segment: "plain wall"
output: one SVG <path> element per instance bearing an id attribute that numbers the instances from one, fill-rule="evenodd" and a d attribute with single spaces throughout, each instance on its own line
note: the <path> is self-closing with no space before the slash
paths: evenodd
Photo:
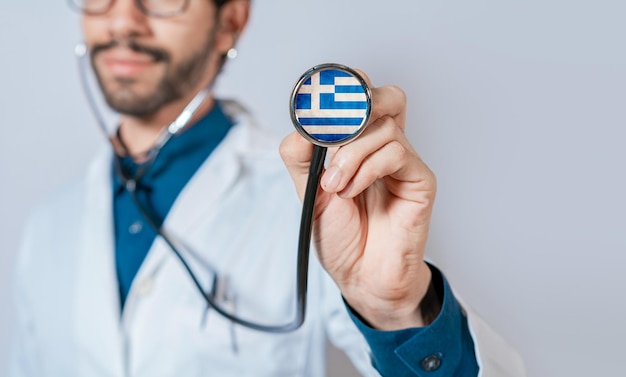
<path id="1" fill-rule="evenodd" d="M 438 176 L 439 189 L 427 255 L 445 272 L 456 291 L 524 356 L 530 376 L 623 376 L 626 305 L 623 301 L 626 284 L 626 50 L 624 46 L 626 4 L 619 0 L 531 0 L 511 2 L 491 0 L 460 1 L 392 0 L 254 0 L 251 25 L 239 42 L 239 57 L 227 65 L 216 92 L 245 101 L 266 126 L 283 135 L 292 130 L 287 110 L 289 90 L 301 73 L 315 64 L 334 61 L 363 69 L 376 85 L 397 84 L 407 92 L 409 103 L 407 133 L 418 151 Z M 0 104 L 1 113 L 0 168 L 0 371 L 6 366 L 12 322 L 10 282 L 20 231 L 30 210 L 69 180 L 80 175 L 102 141 L 80 91 L 73 54 L 73 44 L 81 38 L 76 18 L 61 1 L 1 2 L 0 7 Z"/>

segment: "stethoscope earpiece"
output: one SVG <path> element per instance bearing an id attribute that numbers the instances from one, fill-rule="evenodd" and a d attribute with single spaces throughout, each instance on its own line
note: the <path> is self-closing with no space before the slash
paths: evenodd
<path id="1" fill-rule="evenodd" d="M 87 53 L 87 48 L 85 43 L 84 42 L 81 42 L 77 43 L 74 49 L 75 56 L 79 58 L 85 56 Z"/>
<path id="2" fill-rule="evenodd" d="M 315 66 L 303 74 L 294 86 L 290 99 L 290 114 L 295 127 L 302 136 L 314 144 L 323 147 L 339 146 L 347 143 L 359 136 L 364 130 L 369 120 L 372 103 L 371 91 L 365 80 L 354 70 L 344 65 L 333 63 L 328 63 Z"/>

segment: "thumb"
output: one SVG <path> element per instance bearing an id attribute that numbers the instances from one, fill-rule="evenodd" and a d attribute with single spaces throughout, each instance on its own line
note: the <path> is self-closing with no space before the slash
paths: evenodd
<path id="1" fill-rule="evenodd" d="M 303 200 L 308 178 L 313 148 L 313 144 L 304 139 L 298 132 L 294 131 L 286 137 L 281 142 L 279 151 L 282 159 L 288 170 L 295 185 L 297 193 L 301 201 Z"/>

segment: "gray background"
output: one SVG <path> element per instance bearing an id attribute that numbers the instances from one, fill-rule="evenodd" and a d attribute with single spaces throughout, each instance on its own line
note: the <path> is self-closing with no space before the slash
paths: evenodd
<path id="1" fill-rule="evenodd" d="M 439 190 L 428 256 L 444 270 L 458 293 L 524 355 L 530 376 L 623 376 L 626 305 L 622 302 L 626 283 L 626 181 L 625 174 L 626 66 L 624 2 L 617 0 L 436 1 L 418 0 L 323 0 L 317 1 L 255 0 L 250 28 L 240 41 L 240 56 L 227 66 L 217 92 L 244 100 L 266 125 L 282 135 L 292 130 L 286 106 L 291 85 L 301 73 L 316 63 L 335 61 L 363 69 L 376 84 L 399 84 L 409 94 L 408 132 L 413 143 L 438 176 Z M 81 174 L 101 140 L 80 92 L 72 49 L 80 37 L 76 18 L 61 1 L 31 0 L 0 3 L 0 107 L 2 115 L 0 149 L 0 369 L 6 364 L 12 320 L 10 305 L 10 278 L 21 229 L 28 213 L 66 181 Z M 333 375 L 349 375 L 336 369 Z"/>

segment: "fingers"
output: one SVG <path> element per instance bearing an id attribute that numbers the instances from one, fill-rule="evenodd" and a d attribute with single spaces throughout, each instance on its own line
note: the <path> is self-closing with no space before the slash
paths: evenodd
<path id="1" fill-rule="evenodd" d="M 368 76 L 363 72 L 357 69 L 372 91 L 372 106 L 369 123 L 365 131 L 358 139 L 330 154 L 331 158 L 328 169 L 322 177 L 321 184 L 325 191 L 340 193 L 340 196 L 351 197 L 363 191 L 366 187 L 377 179 L 395 173 L 403 166 L 399 165 L 405 161 L 408 152 L 413 150 L 404 135 L 406 112 L 406 94 L 397 86 L 386 86 L 374 88 Z M 359 173 L 354 180 L 357 170 Z M 418 158 L 416 153 L 412 154 Z"/>
<path id="2" fill-rule="evenodd" d="M 377 180 L 393 174 L 406 164 L 407 152 L 406 148 L 400 143 L 396 141 L 392 141 L 382 147 L 374 153 L 366 157 L 358 168 L 345 187 L 338 192 L 339 196 L 345 198 L 352 198 L 364 191 Z M 327 187 L 323 188 L 328 191 Z"/>
<path id="3" fill-rule="evenodd" d="M 408 141 L 404 133 L 406 112 L 406 94 L 396 86 L 372 87 L 368 77 L 362 72 L 357 70 L 372 89 L 372 109 L 369 124 L 361 136 L 347 145 L 332 149 L 329 154 L 329 162 L 320 182 L 324 191 L 338 194 L 342 197 L 349 198 L 357 196 L 377 180 L 389 176 L 399 181 L 416 182 L 435 177 L 421 160 Z M 312 145 L 295 132 L 286 137 L 281 146 L 281 155 L 295 183 L 298 194 L 302 200 L 311 157 Z"/>
<path id="4" fill-rule="evenodd" d="M 372 110 L 371 119 L 375 120 L 387 116 L 392 117 L 398 126 L 403 130 L 405 129 L 406 113 L 406 94 L 398 86 L 385 86 L 383 87 L 372 89 Z"/>
<path id="5" fill-rule="evenodd" d="M 403 144 L 408 144 L 401 130 L 389 116 L 377 120 L 367 128 L 359 138 L 350 143 L 339 148 L 333 153 L 327 169 L 320 182 L 323 189 L 328 192 L 342 192 L 352 180 L 358 169 L 363 174 L 369 177 L 382 178 L 384 173 L 390 174 L 396 170 L 397 165 L 405 151 Z M 383 167 L 386 161 L 389 166 Z M 372 178 L 368 180 L 373 182 Z"/>
<path id="6" fill-rule="evenodd" d="M 391 118 L 387 117 L 376 122 L 362 134 L 360 138 L 337 149 L 329 162 L 328 167 L 321 179 L 321 186 L 326 192 L 336 193 L 343 198 L 351 198 L 360 194 L 377 180 L 386 177 L 392 178 L 392 182 L 386 181 L 388 189 L 398 196 L 411 200 L 422 200 L 412 195 L 420 191 L 435 191 L 436 184 L 434 175 L 412 147 L 399 127 Z M 403 187 L 403 194 L 399 191 Z"/>
<path id="7" fill-rule="evenodd" d="M 354 69 L 364 78 L 372 93 L 372 112 L 370 118 L 370 123 L 382 117 L 387 116 L 394 118 L 400 128 L 404 130 L 406 117 L 406 107 L 407 101 L 405 92 L 397 86 L 389 85 L 376 88 L 373 86 L 369 78 L 365 73 L 358 69 Z"/>

